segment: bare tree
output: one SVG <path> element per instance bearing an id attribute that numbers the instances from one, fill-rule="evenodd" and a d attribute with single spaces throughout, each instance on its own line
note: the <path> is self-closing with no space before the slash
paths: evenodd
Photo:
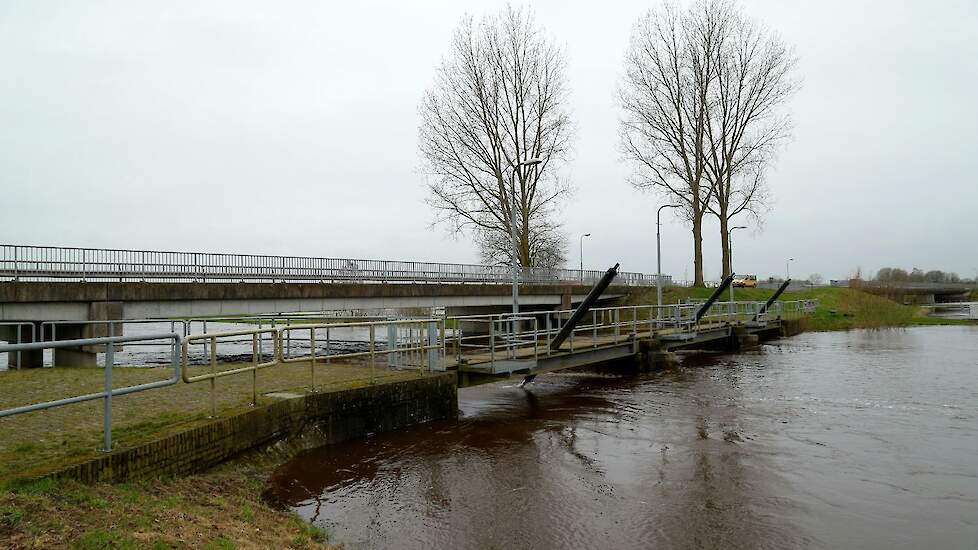
<path id="1" fill-rule="evenodd" d="M 528 266 L 543 268 L 559 268 L 566 264 L 567 257 L 567 250 L 566 241 L 563 235 L 554 225 L 536 227 L 530 226 L 528 246 L 529 260 Z M 485 264 L 498 264 L 511 265 L 513 248 L 511 235 L 494 232 L 476 232 L 476 241 Z"/>
<path id="2" fill-rule="evenodd" d="M 723 276 L 731 273 L 729 235 L 730 220 L 741 214 L 750 215 L 758 225 L 769 206 L 765 172 L 780 146 L 790 137 L 790 117 L 780 109 L 797 89 L 797 81 L 791 77 L 797 60 L 789 47 L 759 24 L 749 19 L 731 3 L 724 0 L 704 0 L 692 8 L 700 13 L 699 22 L 714 19 L 720 22 L 712 33 L 716 42 L 710 53 L 713 79 L 709 91 L 707 124 L 709 141 L 707 160 L 707 176 L 712 188 L 709 210 L 718 218 L 721 239 Z"/>
<path id="3" fill-rule="evenodd" d="M 706 212 L 717 216 L 720 222 L 724 277 L 730 273 L 729 222 L 735 216 L 748 212 L 759 222 L 768 202 L 765 171 L 779 145 L 789 136 L 790 122 L 778 109 L 797 87 L 789 77 L 796 60 L 788 48 L 778 39 L 747 18 L 728 0 L 702 0 L 682 11 L 670 4 L 648 12 L 635 26 L 626 59 L 624 79 L 620 95 L 624 113 L 620 130 L 623 153 L 637 167 L 631 183 L 639 189 L 658 191 L 668 199 L 682 203 L 693 230 L 695 285 L 703 283 L 702 222 Z"/>
<path id="4" fill-rule="evenodd" d="M 710 12 L 690 10 L 680 12 L 674 5 L 666 4 L 661 8 L 647 12 L 635 25 L 625 60 L 625 73 L 619 94 L 623 112 L 620 129 L 622 153 L 635 167 L 631 182 L 637 189 L 654 191 L 684 207 L 685 216 L 691 224 L 694 247 L 694 285 L 703 287 L 702 223 L 713 191 L 706 178 L 707 165 L 709 93 L 715 75 L 709 61 L 714 58 L 720 20 L 699 17 Z"/>
<path id="5" fill-rule="evenodd" d="M 419 147 L 431 178 L 428 203 L 436 210 L 436 222 L 447 222 L 454 231 L 473 231 L 486 263 L 508 263 L 514 254 L 511 243 L 511 207 L 516 209 L 517 256 L 522 267 L 562 265 L 565 246 L 556 214 L 558 205 L 571 189 L 558 175 L 558 170 L 566 161 L 573 129 L 566 108 L 565 62 L 561 51 L 543 33 L 529 12 L 509 7 L 496 16 L 487 17 L 476 23 L 470 15 L 463 19 L 454 36 L 450 53 L 437 70 L 435 81 L 420 105 Z M 520 163 L 537 157 L 542 161 L 531 167 Z"/>

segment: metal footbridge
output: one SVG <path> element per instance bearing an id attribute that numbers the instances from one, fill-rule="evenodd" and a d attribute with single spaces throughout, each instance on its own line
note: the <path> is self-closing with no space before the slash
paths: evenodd
<path id="1" fill-rule="evenodd" d="M 814 300 L 776 302 L 765 309 L 765 302 L 715 302 L 701 312 L 702 304 L 690 303 L 664 306 L 644 305 L 593 308 L 570 332 L 565 341 L 554 347 L 553 343 L 563 323 L 573 314 L 572 310 L 538 312 L 522 315 L 504 314 L 449 318 L 446 325 L 452 328 L 443 339 L 444 353 L 440 368 L 459 372 L 461 387 L 516 376 L 530 377 L 549 372 L 635 356 L 644 347 L 661 352 L 724 342 L 736 337 L 780 330 L 782 321 L 804 317 L 813 313 L 817 304 Z"/>

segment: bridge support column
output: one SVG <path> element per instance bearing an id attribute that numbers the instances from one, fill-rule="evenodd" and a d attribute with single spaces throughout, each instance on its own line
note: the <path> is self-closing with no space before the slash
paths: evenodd
<path id="1" fill-rule="evenodd" d="M 659 342 L 651 341 L 643 341 L 639 343 L 639 350 L 634 359 L 638 372 L 647 372 L 661 370 L 674 367 L 679 364 L 677 355 L 660 346 Z"/>
<path id="2" fill-rule="evenodd" d="M 29 343 L 33 342 L 35 338 L 38 338 L 40 327 L 39 323 L 34 323 L 34 337 L 32 337 L 31 328 L 29 325 L 21 325 L 19 334 L 16 326 L 0 326 L 0 340 L 9 343 Z M 36 350 L 34 351 L 23 351 L 19 352 L 19 368 L 38 368 L 43 366 L 43 350 Z M 13 369 L 18 368 L 18 352 L 8 353 L 7 363 L 9 369 Z"/>
<path id="3" fill-rule="evenodd" d="M 81 323 L 77 324 L 58 324 L 55 336 L 57 340 L 66 340 L 86 338 L 94 338 L 123 335 L 123 327 L 121 323 L 112 325 L 105 323 Z M 97 366 L 97 354 L 105 351 L 105 345 L 91 346 L 81 346 L 77 348 L 60 348 L 54 350 L 54 365 L 61 367 L 92 367 Z M 122 302 L 94 302 L 89 304 L 89 319 L 93 321 L 101 321 L 118 319 L 122 317 Z M 116 346 L 114 351 L 122 351 L 122 346 Z"/>
<path id="4" fill-rule="evenodd" d="M 731 336 L 731 344 L 734 349 L 749 349 L 757 347 L 759 344 L 759 336 L 755 334 L 751 334 L 746 326 L 737 326 L 733 328 Z"/>

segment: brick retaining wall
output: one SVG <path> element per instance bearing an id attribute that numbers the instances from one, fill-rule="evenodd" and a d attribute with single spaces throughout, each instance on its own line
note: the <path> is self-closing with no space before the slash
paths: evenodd
<path id="1" fill-rule="evenodd" d="M 53 474 L 57 477 L 73 478 L 88 483 L 103 481 L 117 482 L 133 478 L 188 474 L 204 470 L 249 449 L 303 432 L 305 428 L 315 425 L 324 436 L 324 443 L 335 443 L 364 436 L 373 432 L 389 431 L 424 422 L 454 417 L 457 413 L 457 396 L 456 377 L 455 373 L 444 373 L 413 380 L 395 382 L 335 392 L 309 394 L 276 402 L 132 448 L 118 450 L 104 456 L 68 467 Z"/>

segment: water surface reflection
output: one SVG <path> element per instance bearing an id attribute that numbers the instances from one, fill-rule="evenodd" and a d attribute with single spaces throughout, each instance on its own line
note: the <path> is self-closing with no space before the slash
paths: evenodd
<path id="1" fill-rule="evenodd" d="M 923 327 L 905 330 L 811 333 L 767 345 L 752 354 L 688 356 L 680 368 L 664 373 L 624 377 L 579 372 L 542 376 L 526 390 L 510 385 L 492 385 L 460 391 L 460 419 L 304 453 L 279 469 L 271 481 L 268 495 L 327 528 L 348 548 L 721 548 L 847 547 L 948 548 L 975 547 L 978 539 L 978 371 L 975 367 L 976 327 Z"/>

